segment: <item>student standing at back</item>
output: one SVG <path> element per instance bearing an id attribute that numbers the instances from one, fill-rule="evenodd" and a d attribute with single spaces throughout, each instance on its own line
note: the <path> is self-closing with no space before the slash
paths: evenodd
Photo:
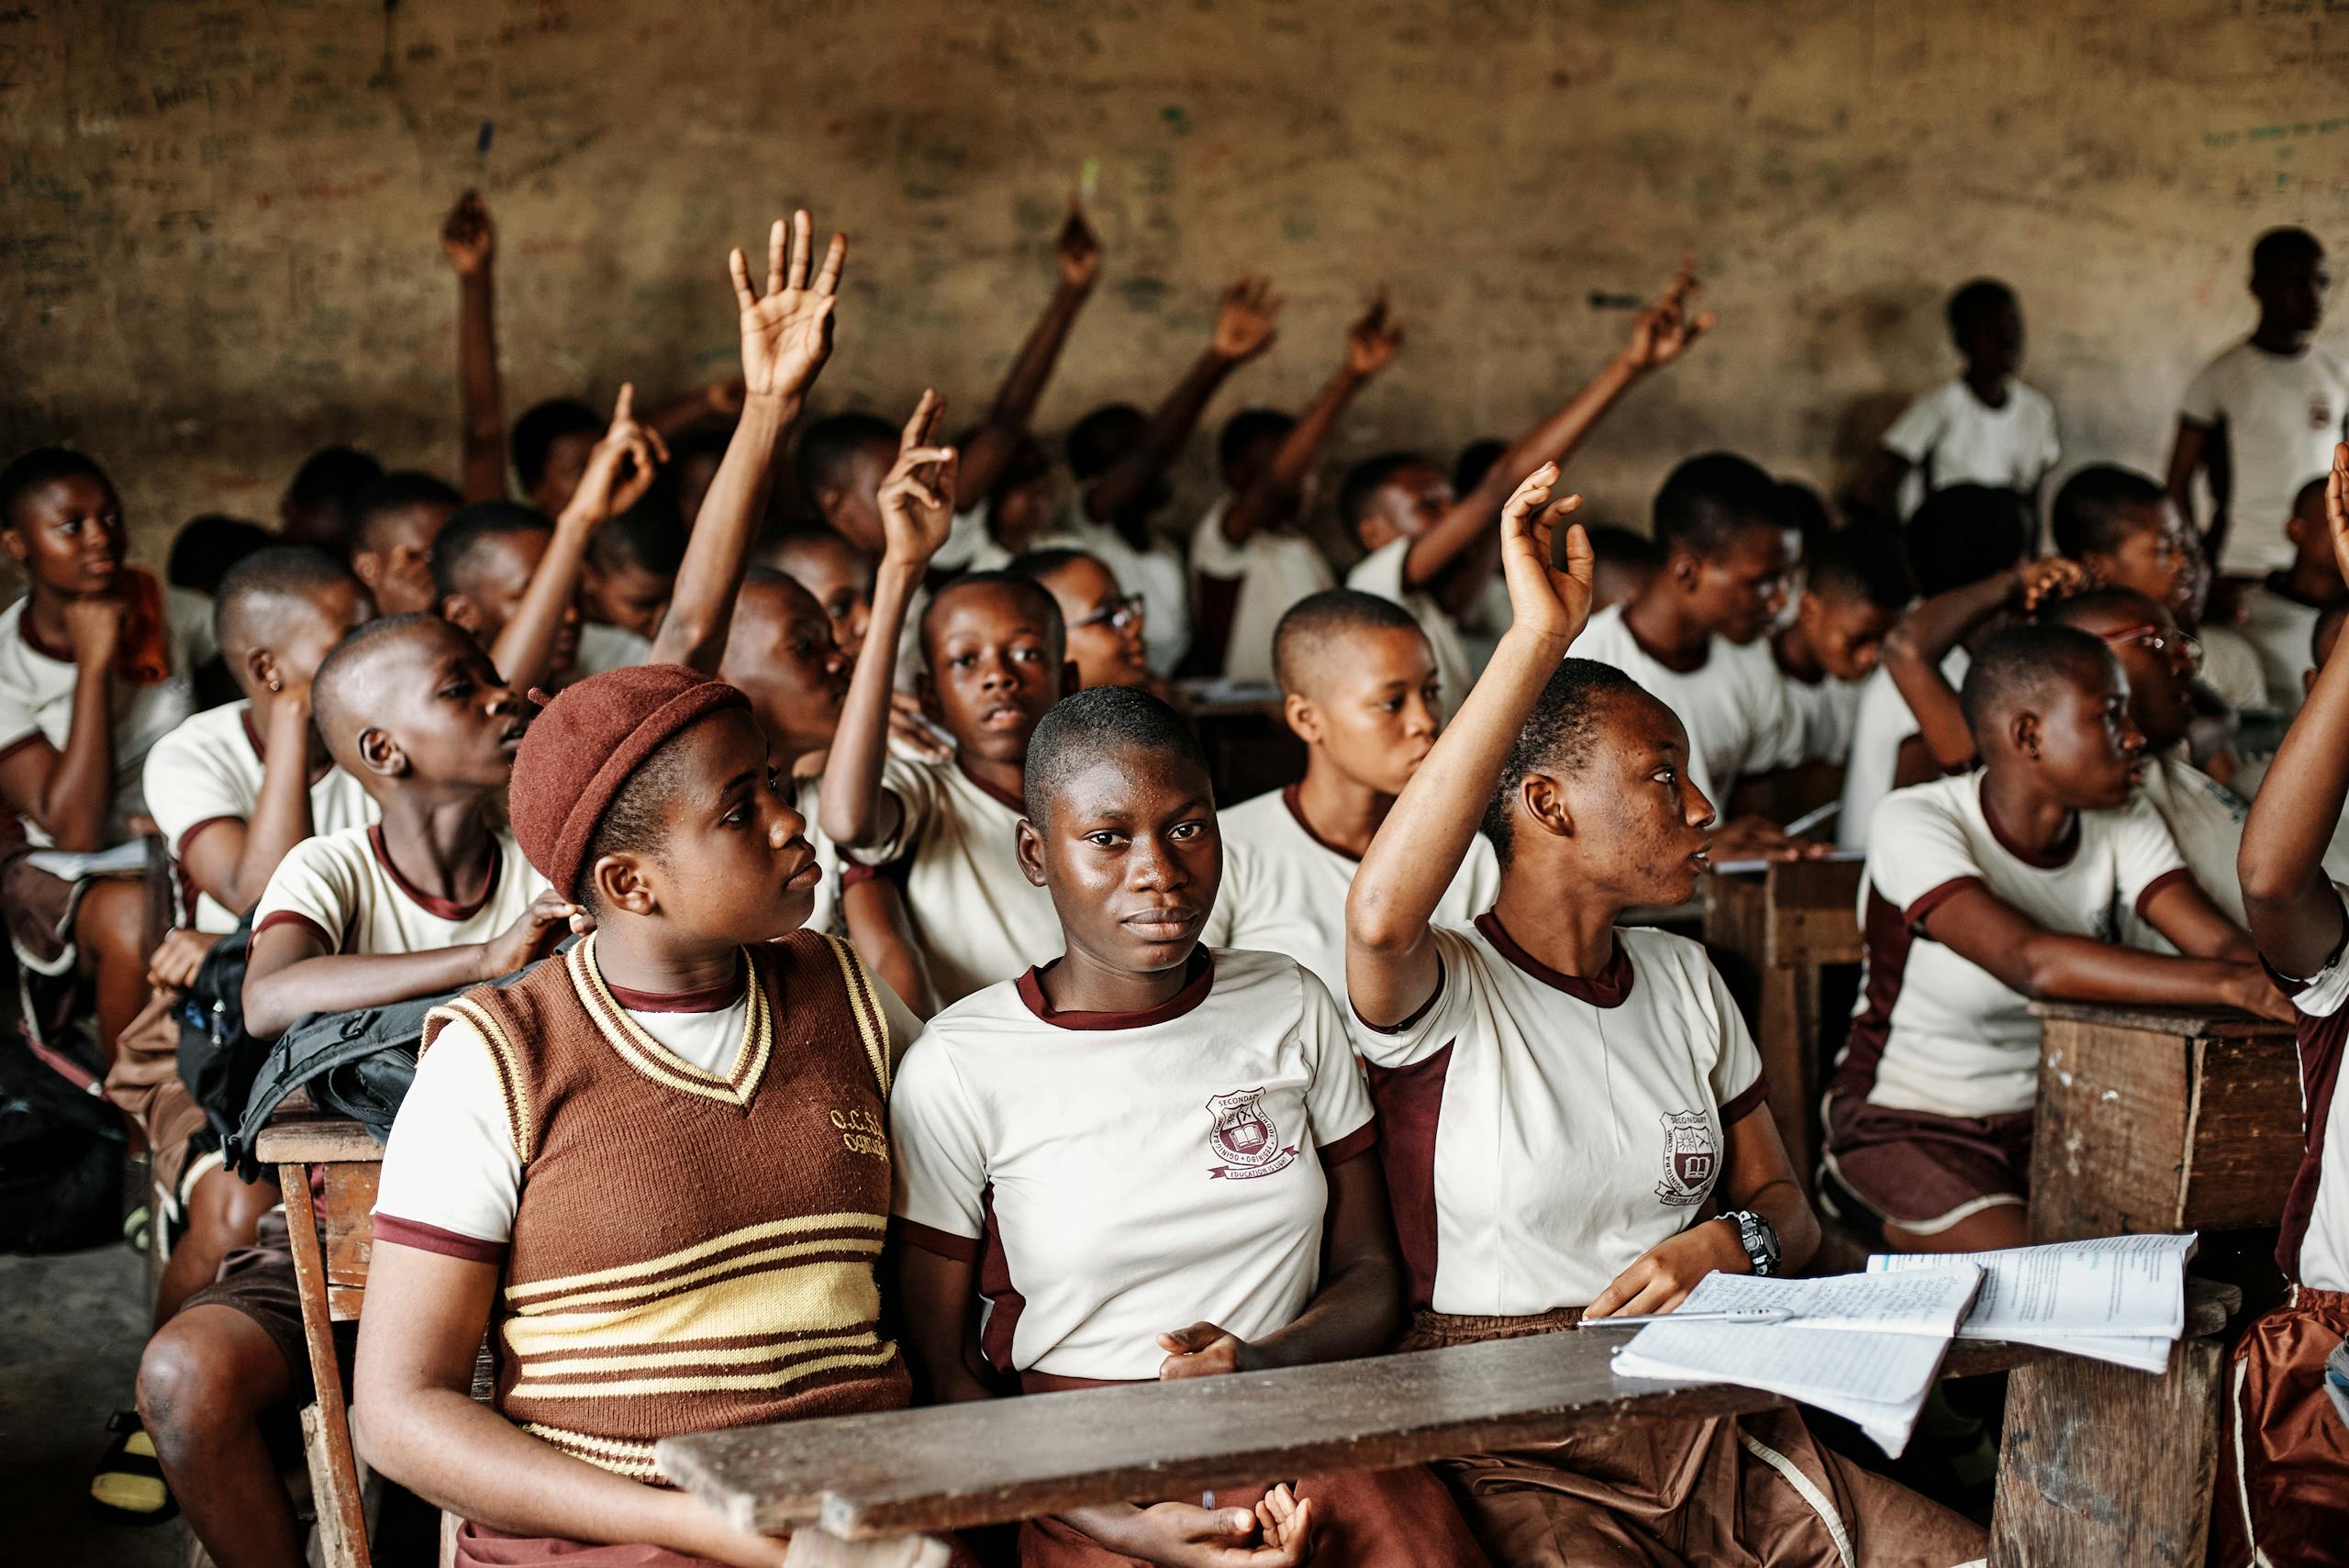
<path id="1" fill-rule="evenodd" d="M 1965 362 L 1961 375 L 1913 402 L 1886 432 L 1874 463 L 1854 490 L 1857 507 L 1889 517 L 1915 476 L 1914 499 L 1898 505 L 1899 515 L 1910 514 L 1923 495 L 1953 484 L 1972 484 L 2012 490 L 2030 500 L 2059 460 L 2061 450 L 2054 408 L 2046 396 L 2015 378 L 2022 358 L 2025 334 L 2019 302 L 2007 284 L 1977 278 L 1951 295 L 1946 313 L 1952 340 Z"/>
<path id="2" fill-rule="evenodd" d="M 1193 536 L 1191 552 L 1197 638 L 1194 661 L 1205 671 L 1241 681 L 1266 682 L 1274 679 L 1273 634 L 1283 614 L 1307 595 L 1336 586 L 1336 577 L 1320 548 L 1298 526 L 1311 505 L 1316 462 L 1342 414 L 1364 386 L 1392 360 L 1403 342 L 1402 326 L 1389 316 L 1384 290 L 1347 333 L 1345 360 L 1329 383 L 1298 418 L 1267 409 L 1247 409 L 1226 423 L 1218 444 L 1226 494 L 1212 506 Z"/>
<path id="3" fill-rule="evenodd" d="M 2193 480 L 2206 472 L 2212 501 L 2205 550 L 2229 577 L 2256 577 L 2291 564 L 2288 548 L 2273 531 L 2275 520 L 2291 512 L 2293 497 L 2308 480 L 2324 473 L 2349 417 L 2349 368 L 2312 339 L 2322 320 L 2330 280 L 2324 250 L 2313 235 L 2298 228 L 2278 228 L 2263 234 L 2252 249 L 2250 291 L 2260 305 L 2259 321 L 2251 338 L 2219 355 L 2195 379 L 2185 393 L 2169 464 L 2167 489 L 2185 519 L 2194 520 Z"/>
<path id="4" fill-rule="evenodd" d="M 2337 1568 L 2348 1562 L 2339 1506 L 2349 1491 L 2349 1425 L 2341 1418 L 2338 1390 L 2349 1373 L 2349 1116 L 2338 1095 L 2349 1027 L 2349 913 L 2322 860 L 2349 800 L 2349 659 L 2335 643 L 2287 736 L 2244 829 L 2239 872 L 2254 939 L 2266 965 L 2290 996 L 2300 1069 L 2304 1156 L 2286 1201 L 2276 1261 L 2291 1285 L 2287 1301 L 2255 1321 L 2239 1342 L 2226 1386 L 2224 1456 L 2213 1559 L 2226 1568 L 2267 1564 Z M 2337 449 L 2327 497 L 2328 540 L 2349 570 L 2349 444 Z"/>

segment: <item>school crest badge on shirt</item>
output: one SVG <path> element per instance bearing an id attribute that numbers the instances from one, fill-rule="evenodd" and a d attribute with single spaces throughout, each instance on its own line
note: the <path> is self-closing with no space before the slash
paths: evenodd
<path id="1" fill-rule="evenodd" d="M 1682 1207 L 1702 1202 L 1718 1170 L 1719 1146 L 1705 1114 L 1694 1110 L 1660 1116 L 1664 1136 L 1664 1176 L 1653 1190 L 1662 1203 Z"/>
<path id="2" fill-rule="evenodd" d="M 1296 1161 L 1298 1151 L 1294 1145 L 1284 1147 L 1275 1124 L 1261 1104 L 1264 1090 L 1260 1087 L 1218 1095 L 1206 1103 L 1212 1120 L 1208 1136 L 1211 1151 L 1225 1162 L 1210 1167 L 1210 1178 L 1250 1179 L 1275 1173 Z"/>

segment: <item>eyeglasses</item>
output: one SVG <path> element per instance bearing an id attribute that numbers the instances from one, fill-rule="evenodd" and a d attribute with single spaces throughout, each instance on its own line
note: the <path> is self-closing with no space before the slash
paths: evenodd
<path id="1" fill-rule="evenodd" d="M 1142 595 L 1136 594 L 1115 600 L 1075 622 L 1072 629 L 1083 628 L 1106 624 L 1114 630 L 1121 632 L 1143 624 L 1146 606 Z"/>
<path id="2" fill-rule="evenodd" d="M 2101 640 L 2112 647 L 2137 645 L 2171 663 L 2173 667 L 2188 673 L 2198 673 L 2203 667 L 2204 651 L 2198 639 L 2180 632 L 2165 633 L 2149 624 L 2101 635 Z"/>

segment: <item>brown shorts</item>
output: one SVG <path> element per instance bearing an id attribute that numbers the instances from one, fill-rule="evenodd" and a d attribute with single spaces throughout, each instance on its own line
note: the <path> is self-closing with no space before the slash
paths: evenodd
<path id="1" fill-rule="evenodd" d="M 180 1220 L 194 1183 L 220 1163 L 208 1118 L 189 1094 L 178 1072 L 179 1026 L 169 997 L 155 994 L 117 1039 L 116 1059 L 103 1084 L 106 1097 L 139 1123 L 151 1152 L 151 1180 L 172 1220 Z"/>
<path id="2" fill-rule="evenodd" d="M 55 975 L 71 972 L 74 962 L 73 922 L 80 900 L 94 879 L 68 882 L 30 863 L 28 848 L 21 848 L 0 860 L 0 914 L 4 914 L 11 943 L 19 961 L 39 974 Z"/>
<path id="3" fill-rule="evenodd" d="M 1930 1234 L 1947 1229 L 1982 1209 L 2027 1203 L 2034 1113 L 2027 1111 L 1975 1118 L 1950 1118 L 1920 1111 L 1876 1106 L 1848 1092 L 1831 1093 L 1827 1103 L 1825 1163 L 1832 1177 L 1883 1219 L 1911 1232 Z"/>
<path id="4" fill-rule="evenodd" d="M 2341 1568 L 2349 1562 L 2349 1531 L 2343 1510 L 2349 1506 L 2349 1427 L 2325 1393 L 2325 1359 L 2349 1337 L 2349 1294 L 2298 1287 L 2288 1301 L 2255 1319 L 2239 1342 L 2227 1374 L 2212 1561 L 2227 1568 L 2264 1563 L 2298 1568 Z"/>
<path id="5" fill-rule="evenodd" d="M 224 1259 L 215 1282 L 187 1297 L 180 1311 L 204 1306 L 225 1306 L 244 1314 L 267 1334 L 292 1371 L 296 1406 L 308 1404 L 315 1396 L 285 1212 L 280 1207 L 262 1217 L 252 1246 L 232 1250 Z M 339 1359 L 346 1366 L 356 1323 L 336 1325 Z"/>

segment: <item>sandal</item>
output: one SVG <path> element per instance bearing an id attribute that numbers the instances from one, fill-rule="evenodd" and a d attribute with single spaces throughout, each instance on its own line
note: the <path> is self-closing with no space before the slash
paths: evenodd
<path id="1" fill-rule="evenodd" d="M 174 1517 L 178 1506 L 163 1478 L 151 1438 L 145 1430 L 137 1410 L 115 1411 L 107 1420 L 107 1430 L 115 1435 L 92 1476 L 90 1495 L 95 1510 L 116 1522 L 139 1525 L 157 1524 Z"/>

